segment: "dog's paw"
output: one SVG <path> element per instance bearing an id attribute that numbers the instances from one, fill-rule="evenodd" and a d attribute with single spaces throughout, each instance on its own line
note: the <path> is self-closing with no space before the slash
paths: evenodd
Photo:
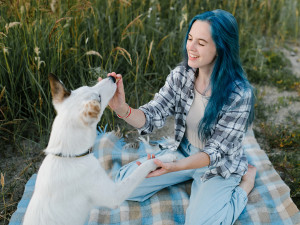
<path id="1" fill-rule="evenodd" d="M 177 158 L 176 157 L 174 154 L 165 154 L 165 155 L 157 157 L 157 159 L 158 159 L 163 162 L 166 163 L 172 162 L 176 161 Z"/>
<path id="2" fill-rule="evenodd" d="M 98 101 L 94 100 L 89 102 L 84 106 L 81 117 L 84 123 L 87 125 L 96 121 L 98 121 L 100 114 L 101 109 L 100 107 L 100 103 Z"/>

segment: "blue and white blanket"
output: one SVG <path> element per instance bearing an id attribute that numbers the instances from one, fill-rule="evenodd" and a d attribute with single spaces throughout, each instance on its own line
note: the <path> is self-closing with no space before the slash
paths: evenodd
<path id="1" fill-rule="evenodd" d="M 248 204 L 235 224 L 259 225 L 266 224 L 282 224 L 287 225 L 300 224 L 300 214 L 298 209 L 290 197 L 290 189 L 282 180 L 272 165 L 264 151 L 260 149 L 252 130 L 249 130 L 244 140 L 243 146 L 249 160 L 257 169 L 257 174 L 255 182 L 255 186 L 249 196 Z M 86 224 L 91 225 L 109 224 L 128 225 L 179 225 L 184 224 L 185 218 L 185 214 L 189 201 L 191 181 L 183 183 L 166 188 L 160 191 L 149 199 L 141 203 L 130 201 L 125 201 L 119 209 L 112 210 L 105 208 L 98 208 L 91 211 L 90 216 Z M 110 176 L 113 177 L 121 166 L 146 155 L 145 146 L 143 142 L 140 143 L 138 150 L 130 147 L 125 143 L 123 138 L 119 138 L 113 132 L 109 133 L 99 133 L 93 149 L 98 149 L 99 143 L 104 140 L 110 142 L 109 147 L 94 152 L 95 156 L 99 159 L 102 165 Z M 10 221 L 10 225 L 20 225 L 25 212 L 33 192 L 36 178 L 36 173 L 26 184 L 24 193 L 16 211 L 13 215 Z"/>

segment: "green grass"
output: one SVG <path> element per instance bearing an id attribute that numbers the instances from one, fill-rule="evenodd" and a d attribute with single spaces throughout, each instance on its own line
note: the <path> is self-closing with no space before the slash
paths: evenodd
<path id="1" fill-rule="evenodd" d="M 56 74 L 68 88 L 73 89 L 82 85 L 95 83 L 98 76 L 106 76 L 107 72 L 113 71 L 123 74 L 127 101 L 133 108 L 148 102 L 163 84 L 167 75 L 181 60 L 182 43 L 189 20 L 197 14 L 218 8 L 226 10 L 234 14 L 239 24 L 241 53 L 244 68 L 251 82 L 255 85 L 272 85 L 282 90 L 299 90 L 300 83 L 288 68 L 290 65 L 276 49 L 287 41 L 292 42 L 299 40 L 299 17 L 300 5 L 297 0 L 260 1 L 226 0 L 205 1 L 201 0 L 171 1 L 145 0 L 101 0 L 97 1 L 77 0 L 58 1 L 51 7 L 53 0 L 22 0 L 18 1 L 0 0 L 0 144 L 13 146 L 12 151 L 25 153 L 26 149 L 19 146 L 23 139 L 45 145 L 51 126 L 55 114 L 51 101 L 48 77 L 49 72 Z M 120 122 L 110 110 L 106 110 L 99 125 L 103 127 L 110 120 L 108 130 L 116 129 Z M 258 98 L 257 108 L 258 122 L 272 110 L 260 103 Z M 269 143 L 276 139 L 270 131 L 263 134 Z M 6 157 L 9 153 L 2 148 L 0 157 Z M 287 151 L 292 152 L 299 146 L 292 144 Z M 297 138 L 299 130 L 295 130 Z"/>
<path id="2" fill-rule="evenodd" d="M 247 66 L 246 65 L 247 72 L 250 82 L 257 84 L 264 85 L 270 85 L 278 88 L 281 90 L 295 90 L 299 89 L 299 84 L 300 86 L 299 79 L 293 73 L 291 69 L 291 63 L 284 57 L 283 53 L 277 50 L 268 49 L 264 51 L 259 50 L 259 56 L 253 59 L 249 58 L 245 58 L 244 62 Z"/>
<path id="3" fill-rule="evenodd" d="M 299 154 L 298 152 L 300 148 L 300 134 L 299 123 L 295 123 L 294 126 L 282 124 L 278 125 L 268 122 L 261 122 L 258 126 L 260 129 L 260 131 L 254 130 L 256 136 L 259 136 L 263 143 L 261 146 L 267 152 L 268 156 L 274 167 L 281 177 L 291 190 L 291 196 L 293 200 L 299 209 L 300 203 L 300 190 L 299 186 L 300 182 L 300 173 Z"/>
<path id="4" fill-rule="evenodd" d="M 235 15 L 239 23 L 240 30 L 241 56 L 250 80 L 254 82 L 270 82 L 283 88 L 293 86 L 296 81 L 291 75 L 289 79 L 281 79 L 282 75 L 290 72 L 277 66 L 282 57 L 268 46 L 268 39 L 272 40 L 272 45 L 283 43 L 286 39 L 293 40 L 298 39 L 299 5 L 295 0 L 277 1 L 271 4 L 267 1 L 180 1 L 100 1 L 81 1 L 69 0 L 64 3 L 51 4 L 57 1 L 1 1 L 0 34 L 0 91 L 4 91 L 1 99 L 1 127 L 8 127 L 2 124 L 15 119 L 21 119 L 22 123 L 32 123 L 31 127 L 41 135 L 48 135 L 54 114 L 50 98 L 49 85 L 47 79 L 49 72 L 53 72 L 65 82 L 66 86 L 72 89 L 84 84 L 91 84 L 100 75 L 110 71 L 114 71 L 123 74 L 127 92 L 132 94 L 127 96 L 128 102 L 135 108 L 148 101 L 164 82 L 169 70 L 181 61 L 181 54 L 182 42 L 186 31 L 187 23 L 193 16 L 204 11 L 219 8 L 227 10 Z M 111 113 L 107 112 L 104 117 L 102 124 L 114 118 Z M 5 138 L 9 134 L 1 129 L 1 133 Z M 265 69 L 272 62 L 272 75 L 269 69 Z M 115 128 L 114 123 L 110 129 Z"/>

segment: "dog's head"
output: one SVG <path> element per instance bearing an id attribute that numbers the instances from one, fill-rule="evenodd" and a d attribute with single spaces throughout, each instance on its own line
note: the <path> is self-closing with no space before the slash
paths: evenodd
<path id="1" fill-rule="evenodd" d="M 68 91 L 65 87 L 63 83 L 54 75 L 50 73 L 49 78 L 53 103 L 56 110 L 58 116 L 63 117 L 62 119 L 64 119 L 74 122 L 72 123 L 80 122 L 85 126 L 98 123 L 109 101 L 113 96 L 116 90 L 116 81 L 114 77 L 109 77 L 99 82 L 95 85 L 91 87 L 87 86 L 84 86 L 72 91 Z"/>

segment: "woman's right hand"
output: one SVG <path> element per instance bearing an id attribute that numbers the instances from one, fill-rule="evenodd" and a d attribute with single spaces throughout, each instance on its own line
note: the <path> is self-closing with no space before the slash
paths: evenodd
<path id="1" fill-rule="evenodd" d="M 122 76 L 121 74 L 117 74 L 114 72 L 110 73 L 108 73 L 107 76 L 112 76 L 116 79 L 117 89 L 113 97 L 112 98 L 108 103 L 112 110 L 113 110 L 118 114 L 122 116 L 122 115 L 126 115 L 126 114 L 128 110 L 128 105 L 126 104 L 125 97 L 125 93 L 124 89 Z M 98 78 L 99 81 L 101 81 L 101 78 Z"/>

